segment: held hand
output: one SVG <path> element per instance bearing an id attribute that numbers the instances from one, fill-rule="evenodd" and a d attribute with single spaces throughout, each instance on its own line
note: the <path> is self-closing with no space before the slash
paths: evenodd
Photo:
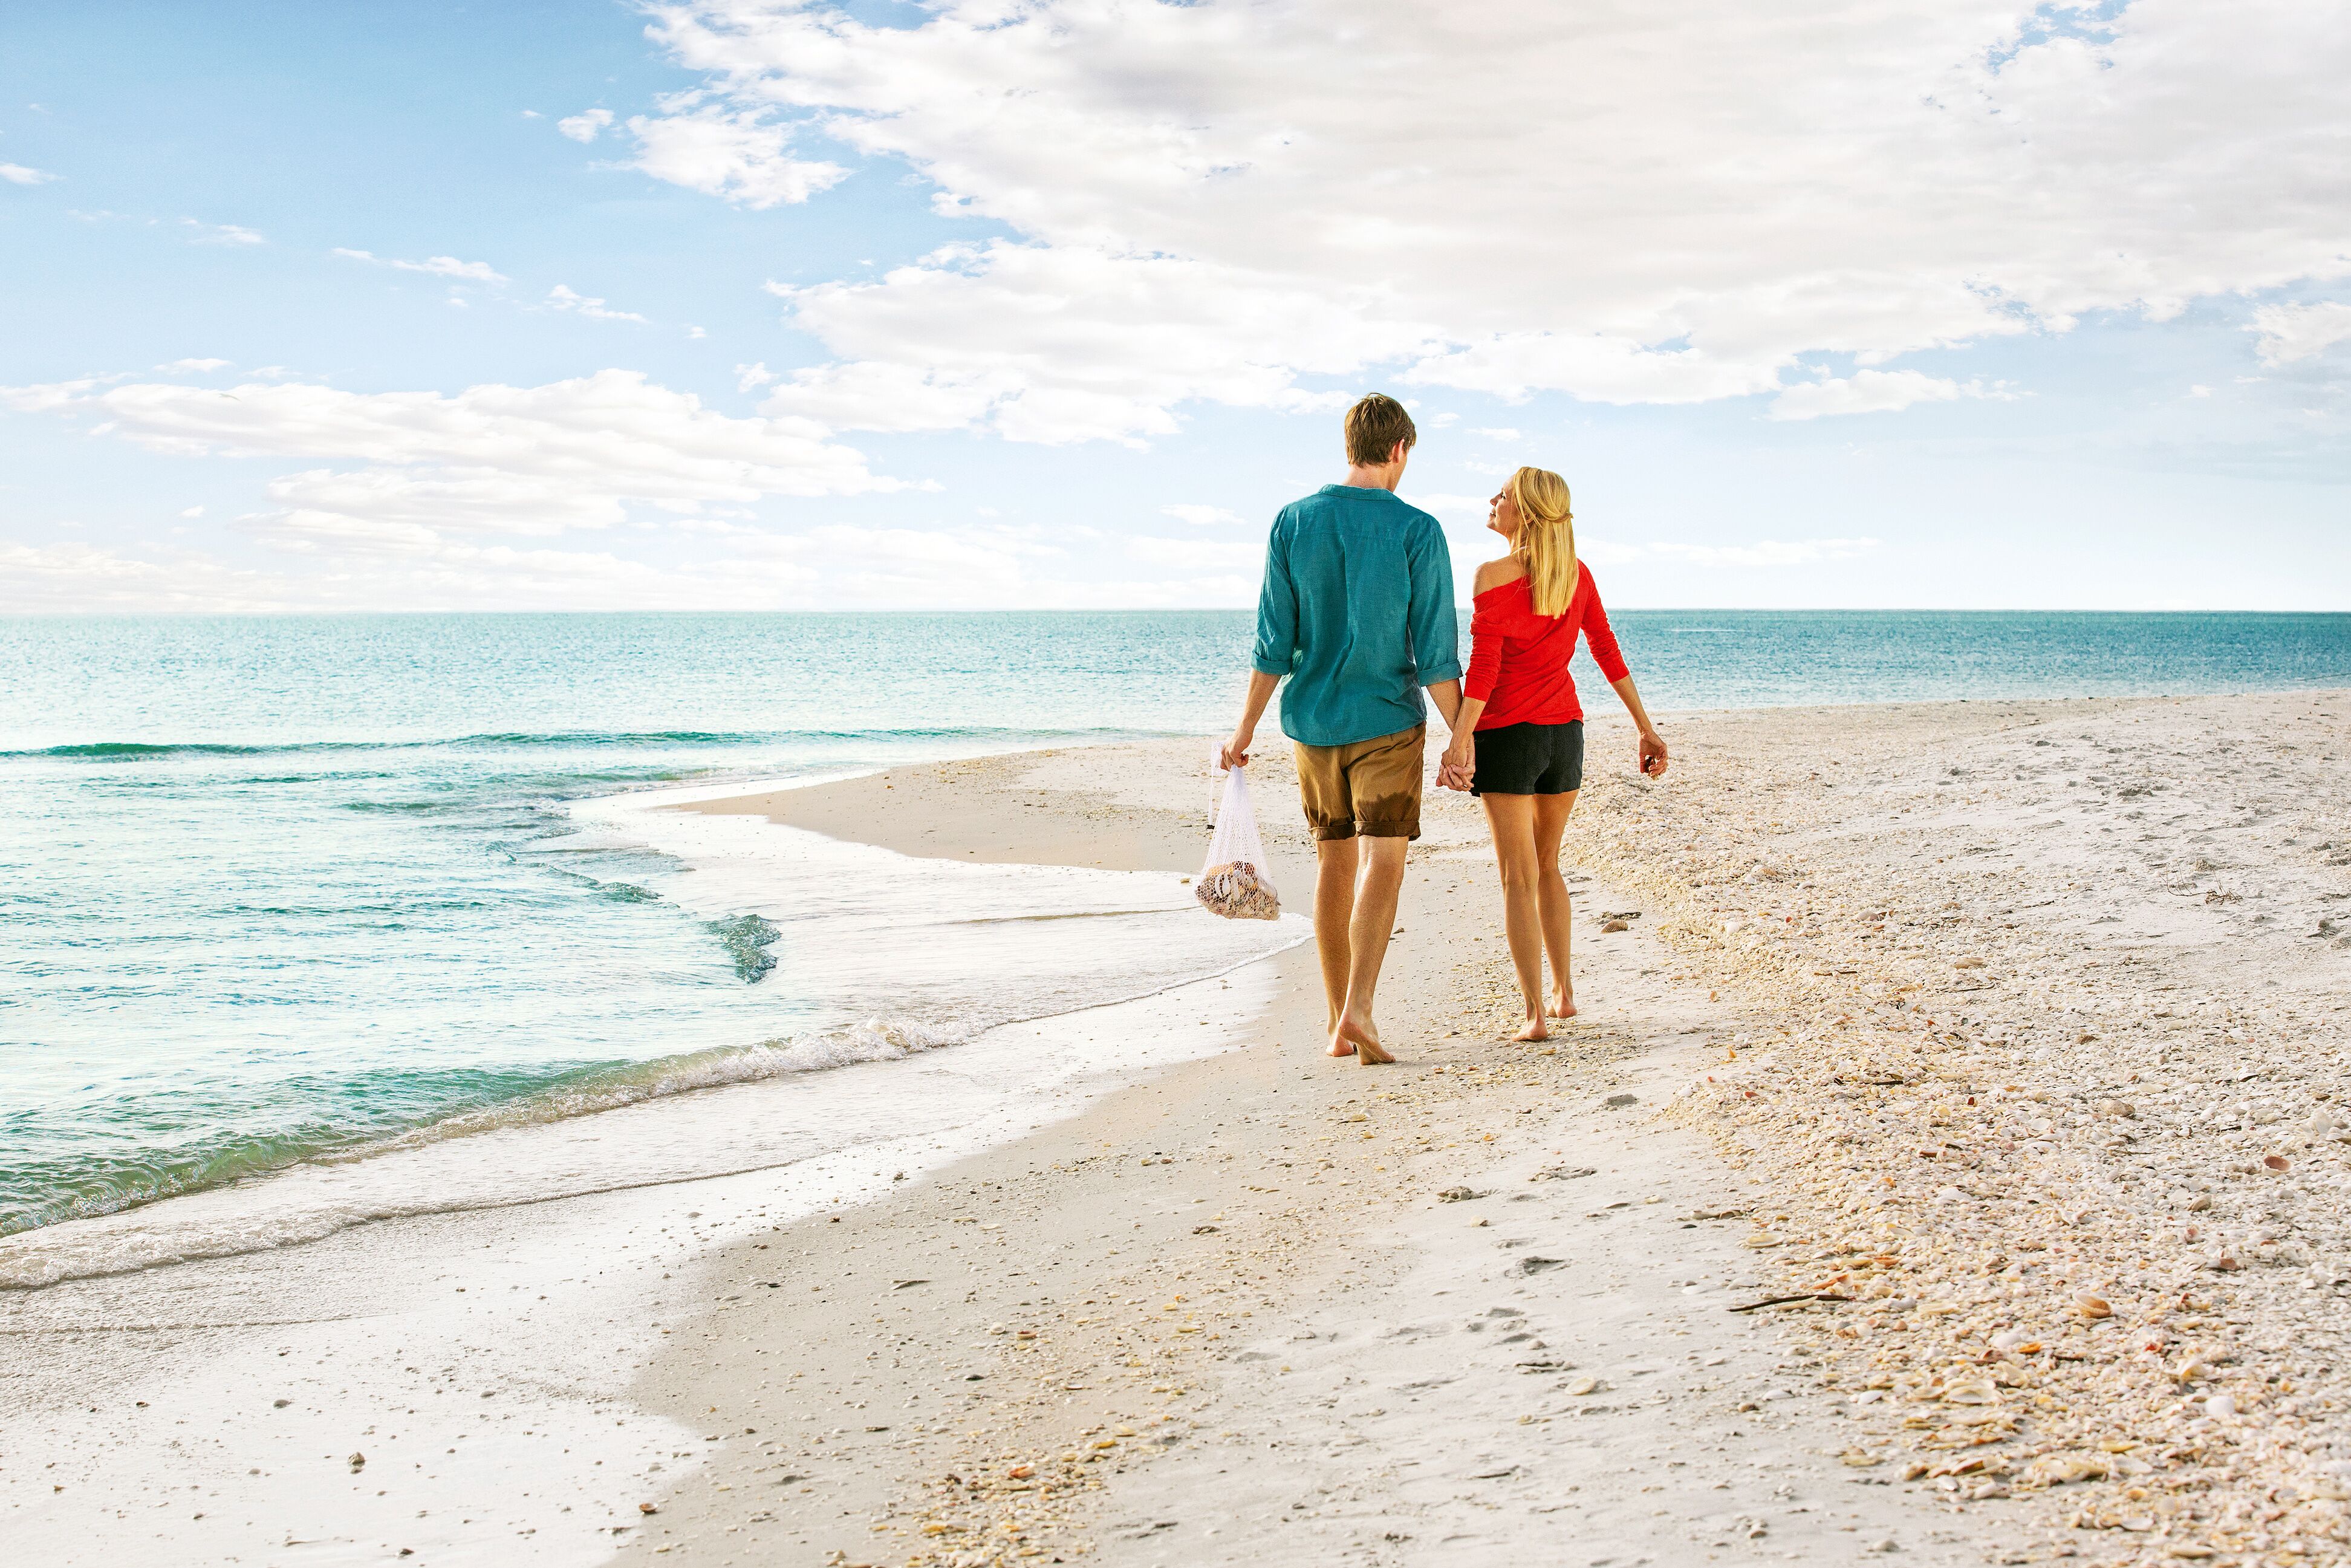
<path id="1" fill-rule="evenodd" d="M 1641 734 L 1638 745 L 1639 768 L 1644 774 L 1653 778 L 1661 777 L 1667 768 L 1668 760 L 1667 748 L 1663 739 L 1652 729 Z"/>
<path id="2" fill-rule="evenodd" d="M 1249 749 L 1253 743 L 1253 729 L 1242 728 L 1236 731 L 1231 738 L 1219 750 L 1219 767 L 1226 770 L 1245 767 L 1249 760 Z"/>
<path id="3" fill-rule="evenodd" d="M 1475 773 L 1474 749 L 1469 747 L 1457 745 L 1449 747 L 1441 758 L 1438 780 L 1441 787 L 1465 791 L 1469 789 Z"/>

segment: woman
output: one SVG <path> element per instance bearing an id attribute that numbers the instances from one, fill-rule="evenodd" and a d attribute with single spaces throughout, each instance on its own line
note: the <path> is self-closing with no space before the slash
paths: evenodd
<path id="1" fill-rule="evenodd" d="M 1505 899 L 1507 936 L 1525 1005 L 1527 1023 L 1513 1038 L 1530 1042 L 1548 1039 L 1541 966 L 1548 949 L 1555 980 L 1549 1014 L 1563 1018 L 1575 1015 L 1570 970 L 1570 906 L 1558 865 L 1562 831 L 1581 785 L 1583 744 L 1582 711 L 1568 667 L 1579 632 L 1637 726 L 1640 770 L 1654 777 L 1664 772 L 1668 753 L 1645 710 L 1606 619 L 1591 572 L 1576 559 L 1569 487 L 1556 473 L 1520 466 L 1492 499 L 1488 527 L 1510 543 L 1510 553 L 1479 568 L 1475 583 L 1472 655 L 1463 682 L 1464 699 L 1439 780 L 1481 798 L 1496 846 Z"/>

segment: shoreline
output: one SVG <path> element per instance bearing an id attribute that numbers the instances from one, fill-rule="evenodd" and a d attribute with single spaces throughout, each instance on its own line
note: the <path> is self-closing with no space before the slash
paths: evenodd
<path id="1" fill-rule="evenodd" d="M 2297 691 L 2252 698 L 2090 698 L 1677 715 L 1673 775 L 1636 781 L 1621 718 L 1593 718 L 1590 781 L 1571 829 L 1582 1017 L 1546 1049 L 1492 1040 L 1514 1005 L 1481 825 L 1468 800 L 1434 795 L 1409 873 L 1382 1011 L 1406 1065 L 1374 1072 L 1321 1057 L 1320 985 L 1302 946 L 1268 962 L 1264 1013 L 1185 995 L 1123 1049 L 1213 1035 L 1215 1055 L 1168 1046 L 1138 1083 L 1071 1082 L 1065 1110 L 985 1147 L 827 1155 L 843 1184 L 785 1206 L 765 1174 L 543 1206 L 547 1213 L 381 1222 L 308 1246 L 11 1300 L 5 1385 L 19 1415 L 0 1420 L 0 1517 L 79 1561 L 214 1561 L 185 1530 L 162 1556 L 120 1523 L 156 1505 L 171 1420 L 193 1421 L 204 1367 L 315 1362 L 297 1446 L 261 1436 L 283 1413 L 236 1411 L 209 1481 L 263 1524 L 300 1466 L 327 1521 L 496 1509 L 513 1561 L 1161 1562 L 1443 1561 L 1485 1550 L 1548 1562 L 1565 1526 L 1618 1562 L 1855 1558 L 1887 1541 L 1922 1561 L 2314 1562 L 2341 1552 L 2351 1438 L 2333 1343 L 2350 1324 L 2340 1124 L 2316 1128 L 2351 981 L 2319 913 L 2351 893 L 2351 826 L 2323 785 L 2351 748 L 2350 694 Z M 1204 742 L 994 754 L 732 802 L 905 852 L 1192 873 L 1205 837 Z M 396 1401 L 421 1421 L 458 1384 L 582 1456 L 474 1504 L 456 1476 L 363 1509 L 386 1439 L 360 1432 Z M 1252 768 L 1286 906 L 1302 905 L 1311 881 L 1279 747 Z M 483 1549 L 473 1521 L 411 1526 L 420 1563 Z M 63 1494 L 5 1457 L 35 1448 L 74 1473 Z M 431 1364 L 408 1348 L 430 1321 L 469 1350 Z M 1826 1300 L 1726 1311 L 1819 1284 Z M 1593 906 L 1644 915 L 1603 936 Z"/>

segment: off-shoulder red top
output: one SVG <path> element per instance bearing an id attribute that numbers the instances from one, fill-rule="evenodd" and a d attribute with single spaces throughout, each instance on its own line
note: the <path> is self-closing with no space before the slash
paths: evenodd
<path id="1" fill-rule="evenodd" d="M 1552 618 L 1535 614 L 1528 580 L 1524 576 L 1475 595 L 1472 630 L 1473 652 L 1464 677 L 1464 696 L 1488 702 L 1476 727 L 1480 731 L 1520 723 L 1565 724 L 1583 716 L 1569 666 L 1580 632 L 1604 676 L 1613 684 L 1629 674 L 1587 566 L 1579 560 L 1577 586 L 1564 612 Z"/>

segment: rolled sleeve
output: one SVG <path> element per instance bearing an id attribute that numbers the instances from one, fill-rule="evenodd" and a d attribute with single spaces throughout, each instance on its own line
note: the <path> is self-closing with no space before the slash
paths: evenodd
<path id="1" fill-rule="evenodd" d="M 1459 678 L 1462 674 L 1453 580 L 1448 551 L 1441 529 L 1429 519 L 1412 529 L 1407 548 L 1410 577 L 1410 597 L 1407 621 L 1419 685 L 1427 686 Z"/>
<path id="2" fill-rule="evenodd" d="M 1294 669 L 1298 650 L 1299 612 L 1296 588 L 1289 569 L 1287 541 L 1282 521 L 1278 519 L 1269 538 L 1252 655 L 1252 667 L 1259 673 L 1287 677 Z"/>

